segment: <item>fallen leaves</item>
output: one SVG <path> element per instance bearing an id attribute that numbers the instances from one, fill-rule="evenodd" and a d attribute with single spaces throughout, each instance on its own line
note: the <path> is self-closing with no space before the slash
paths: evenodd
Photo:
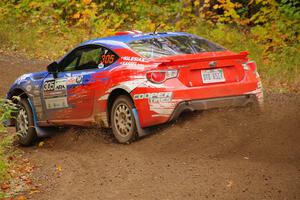
<path id="1" fill-rule="evenodd" d="M 28 193 L 31 195 L 37 193 L 39 193 L 41 191 L 36 188 L 32 188 L 30 192 Z"/>
<path id="2" fill-rule="evenodd" d="M 38 147 L 43 147 L 45 143 L 46 142 L 42 141 L 38 143 Z"/>
<path id="3" fill-rule="evenodd" d="M 18 196 L 16 200 L 26 200 L 26 197 L 22 196 L 19 196 L 19 198 Z"/>
<path id="4" fill-rule="evenodd" d="M 8 171 L 8 177 L 10 177 L 7 181 L 3 182 L 0 186 L 1 191 L 6 195 L 5 198 L 10 199 L 14 197 L 13 199 L 20 200 L 26 200 L 26 196 L 18 196 L 19 194 L 30 193 L 34 193 L 39 192 L 38 187 L 34 185 L 32 178 L 32 173 L 34 169 L 34 167 L 30 161 L 29 159 L 23 157 L 23 155 L 16 155 L 10 158 L 10 160 L 14 160 L 13 161 L 9 170 Z"/>
<path id="5" fill-rule="evenodd" d="M 5 183 L 2 183 L 0 187 L 2 191 L 6 191 L 6 190 L 10 189 L 10 185 L 8 183 L 4 182 Z"/>
<path id="6" fill-rule="evenodd" d="M 56 170 L 57 172 L 61 172 L 62 170 L 62 166 L 60 165 L 56 165 Z"/>
<path id="7" fill-rule="evenodd" d="M 227 182 L 226 187 L 231 188 L 234 184 L 235 183 L 231 180 L 230 180 L 228 181 Z"/>

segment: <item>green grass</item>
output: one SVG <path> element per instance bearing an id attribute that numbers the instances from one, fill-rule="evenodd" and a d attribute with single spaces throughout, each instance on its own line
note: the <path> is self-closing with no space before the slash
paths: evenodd
<path id="1" fill-rule="evenodd" d="M 8 158 L 11 154 L 11 152 L 10 150 L 12 145 L 13 139 L 13 137 L 11 136 L 1 136 L 0 139 L 0 183 L 4 181 L 7 177 L 7 171 L 9 167 L 9 162 Z"/>

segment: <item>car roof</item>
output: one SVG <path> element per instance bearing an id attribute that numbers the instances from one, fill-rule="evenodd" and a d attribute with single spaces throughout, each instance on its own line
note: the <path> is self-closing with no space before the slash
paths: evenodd
<path id="1" fill-rule="evenodd" d="M 116 48 L 128 48 L 127 43 L 137 40 L 140 40 L 153 38 L 171 36 L 181 36 L 186 35 L 186 36 L 190 35 L 190 34 L 182 32 L 162 32 L 158 33 L 154 33 L 156 34 L 150 33 L 132 33 L 122 35 L 118 35 L 100 38 L 98 38 L 86 41 L 79 45 L 79 46 L 90 45 L 103 45 L 113 49 Z"/>

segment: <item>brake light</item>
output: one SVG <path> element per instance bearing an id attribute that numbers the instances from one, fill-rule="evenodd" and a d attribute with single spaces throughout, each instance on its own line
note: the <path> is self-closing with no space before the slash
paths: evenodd
<path id="1" fill-rule="evenodd" d="M 249 71 L 250 70 L 256 72 L 257 71 L 256 62 L 254 61 L 249 61 L 242 64 L 242 65 L 244 69 L 244 70 Z"/>
<path id="2" fill-rule="evenodd" d="M 251 71 L 257 76 L 255 77 L 259 77 L 259 75 L 257 71 L 257 69 L 256 62 L 254 61 L 249 61 L 247 62 L 242 64 L 243 67 L 245 71 Z"/>
<path id="3" fill-rule="evenodd" d="M 178 71 L 176 70 L 153 70 L 155 71 L 151 71 L 147 72 L 146 76 L 148 80 L 154 83 L 162 83 L 169 79 L 176 78 L 178 74 Z"/>

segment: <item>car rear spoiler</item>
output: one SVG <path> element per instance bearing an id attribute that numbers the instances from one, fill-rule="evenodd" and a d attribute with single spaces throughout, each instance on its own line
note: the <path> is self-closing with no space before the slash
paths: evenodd
<path id="1" fill-rule="evenodd" d="M 247 58 L 249 54 L 247 51 L 244 51 L 237 54 L 227 55 L 217 55 L 213 57 L 209 56 L 210 57 L 205 57 L 187 58 L 179 58 L 175 60 L 176 59 L 162 59 L 151 61 L 149 62 L 157 63 L 161 63 L 160 66 L 171 65 L 176 65 L 192 63 L 198 62 L 202 62 L 214 60 L 214 61 L 226 59 L 245 59 Z"/>

